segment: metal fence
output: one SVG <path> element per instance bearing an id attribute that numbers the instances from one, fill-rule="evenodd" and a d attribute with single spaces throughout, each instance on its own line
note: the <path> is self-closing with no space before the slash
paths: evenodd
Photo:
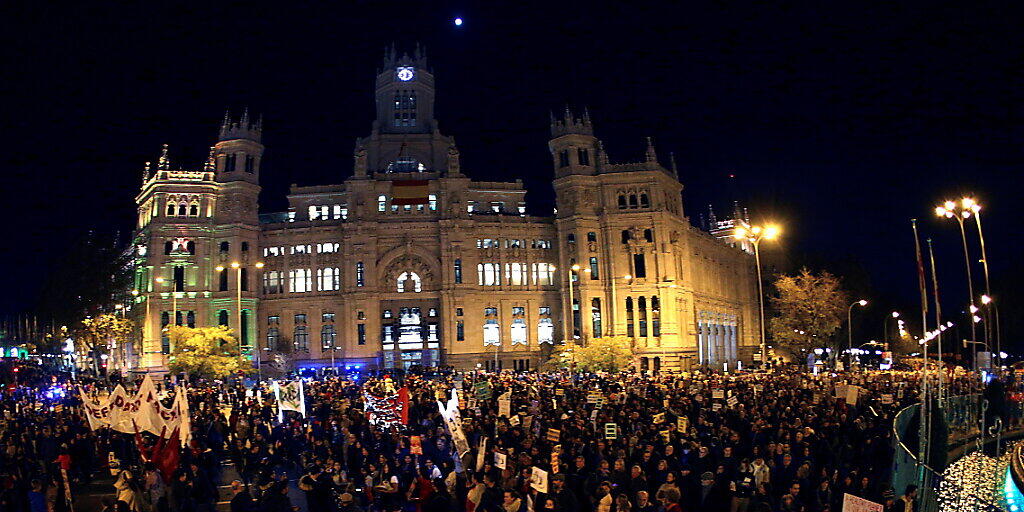
<path id="1" fill-rule="evenodd" d="M 895 491 L 901 494 L 907 485 L 914 484 L 919 486 L 919 512 L 936 512 L 938 508 L 938 490 L 944 476 L 926 464 L 919 463 L 917 449 L 907 444 L 909 439 L 918 438 L 917 432 L 911 432 L 913 417 L 918 413 L 920 403 L 905 408 L 896 415 L 894 422 L 894 439 L 895 445 L 892 478 L 892 484 Z M 980 417 L 985 403 L 980 394 L 947 397 L 939 402 L 939 409 L 945 420 L 948 430 L 947 449 L 949 462 L 981 448 L 982 443 Z"/>

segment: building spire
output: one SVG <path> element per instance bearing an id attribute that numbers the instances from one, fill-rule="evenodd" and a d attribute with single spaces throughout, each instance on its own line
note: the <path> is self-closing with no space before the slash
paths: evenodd
<path id="1" fill-rule="evenodd" d="M 169 170 L 170 162 L 168 154 L 168 144 L 162 144 L 161 154 L 158 161 L 158 170 Z"/>
<path id="2" fill-rule="evenodd" d="M 651 162 L 657 162 L 657 158 L 654 146 L 651 137 L 647 137 L 646 140 L 647 145 L 646 150 L 646 161 Z"/>
<path id="3" fill-rule="evenodd" d="M 674 152 L 670 152 L 670 168 L 674 177 L 675 176 L 677 179 L 679 175 L 676 162 L 674 154 Z"/>
<path id="4" fill-rule="evenodd" d="M 211 172 L 215 171 L 216 166 L 215 151 L 215 147 L 211 145 L 208 156 L 204 165 L 204 171 Z"/>
<path id="5" fill-rule="evenodd" d="M 149 181 L 151 174 L 151 162 L 147 161 L 144 166 L 143 177 L 143 185 Z"/>

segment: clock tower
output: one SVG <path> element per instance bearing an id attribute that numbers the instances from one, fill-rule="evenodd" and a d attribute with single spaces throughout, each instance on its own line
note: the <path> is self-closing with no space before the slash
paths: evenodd
<path id="1" fill-rule="evenodd" d="M 432 133 L 436 128 L 433 109 L 435 92 L 433 74 L 426 68 L 426 58 L 418 46 L 412 55 L 404 54 L 397 56 L 394 47 L 389 48 L 385 55 L 383 67 L 378 74 L 376 81 L 376 106 L 377 116 L 374 127 L 381 133 Z"/>

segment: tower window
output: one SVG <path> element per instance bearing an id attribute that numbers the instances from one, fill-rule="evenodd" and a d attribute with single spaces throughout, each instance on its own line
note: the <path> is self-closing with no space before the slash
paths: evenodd
<path id="1" fill-rule="evenodd" d="M 192 203 L 189 207 L 189 216 L 196 217 L 200 216 L 199 215 L 199 207 L 198 203 Z"/>
<path id="2" fill-rule="evenodd" d="M 357 341 L 358 345 L 366 345 L 366 329 L 365 324 L 357 324 Z"/>
<path id="3" fill-rule="evenodd" d="M 174 291 L 183 291 L 184 289 L 185 268 L 181 266 L 175 266 L 173 270 L 174 287 Z"/>
<path id="4" fill-rule="evenodd" d="M 167 205 L 166 214 L 169 216 L 174 216 L 176 212 L 176 207 L 174 203 L 169 201 Z"/>
<path id="5" fill-rule="evenodd" d="M 454 280 L 456 284 L 462 284 L 462 264 L 461 259 L 456 259 L 454 262 Z"/>
<path id="6" fill-rule="evenodd" d="M 228 291 L 228 272 L 226 269 L 218 272 L 219 276 L 219 288 L 218 286 L 219 291 Z"/>
<path id="7" fill-rule="evenodd" d="M 180 216 L 187 216 L 187 204 L 183 202 L 178 204 L 178 211 L 177 215 Z"/>
<path id="8" fill-rule="evenodd" d="M 587 233 L 587 241 L 590 242 L 596 242 L 597 238 L 596 233 L 591 231 Z"/>
<path id="9" fill-rule="evenodd" d="M 569 152 L 567 149 L 559 151 L 559 167 L 563 168 L 570 165 L 569 160 Z"/>
<path id="10" fill-rule="evenodd" d="M 577 151 L 579 164 L 585 166 L 589 166 L 590 164 L 589 151 L 584 148 L 578 148 Z"/>
<path id="11" fill-rule="evenodd" d="M 599 273 L 598 262 L 597 257 L 590 257 L 589 260 L 590 272 L 590 276 L 591 280 L 599 280 Z"/>
<path id="12" fill-rule="evenodd" d="M 600 298 L 593 298 L 591 307 L 592 319 L 592 329 L 594 337 L 602 337 L 602 321 L 601 302 Z"/>
<path id="13" fill-rule="evenodd" d="M 622 230 L 621 233 L 621 243 L 626 244 L 631 240 L 631 232 L 628 230 Z"/>
<path id="14" fill-rule="evenodd" d="M 218 310 L 218 325 L 223 326 L 228 326 L 229 322 L 229 314 L 227 310 Z"/>
<path id="15" fill-rule="evenodd" d="M 643 235 L 644 233 L 644 238 L 646 242 L 653 242 L 653 231 L 650 229 L 645 229 Z"/>
<path id="16" fill-rule="evenodd" d="M 617 196 L 618 208 L 621 209 L 626 209 L 627 205 L 626 196 L 622 195 Z"/>
<path id="17" fill-rule="evenodd" d="M 637 253 L 633 255 L 634 269 L 634 276 L 638 278 L 646 278 L 646 274 L 645 255 L 642 253 Z"/>
<path id="18" fill-rule="evenodd" d="M 224 172 L 232 172 L 236 170 L 236 154 L 229 154 L 225 156 L 225 167 Z"/>
<path id="19" fill-rule="evenodd" d="M 220 242 L 219 247 L 220 252 L 223 253 L 229 252 L 230 247 L 230 243 L 225 241 L 224 242 Z"/>
<path id="20" fill-rule="evenodd" d="M 242 291 L 249 291 L 248 276 L 248 269 L 244 268 L 240 268 L 240 275 L 241 281 L 240 285 Z"/>
<path id="21" fill-rule="evenodd" d="M 635 194 L 631 194 L 630 196 L 629 194 L 629 206 L 632 210 L 633 209 L 637 208 L 638 206 L 637 196 Z"/>
<path id="22" fill-rule="evenodd" d="M 642 193 L 641 195 L 640 193 L 640 206 L 643 208 L 648 208 L 650 205 L 649 199 L 647 194 L 646 193 Z"/>
<path id="23" fill-rule="evenodd" d="M 356 263 L 356 287 L 363 287 L 365 284 L 365 270 L 364 263 L 360 261 Z"/>
<path id="24" fill-rule="evenodd" d="M 255 157 L 250 155 L 246 155 L 245 160 L 245 172 L 252 174 L 255 172 Z"/>

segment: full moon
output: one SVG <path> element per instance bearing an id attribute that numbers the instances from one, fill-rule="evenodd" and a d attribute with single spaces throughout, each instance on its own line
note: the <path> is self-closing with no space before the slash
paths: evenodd
<path id="1" fill-rule="evenodd" d="M 454 19 L 454 24 L 457 26 L 461 26 L 463 23 L 463 21 L 461 17 L 458 17 Z"/>

